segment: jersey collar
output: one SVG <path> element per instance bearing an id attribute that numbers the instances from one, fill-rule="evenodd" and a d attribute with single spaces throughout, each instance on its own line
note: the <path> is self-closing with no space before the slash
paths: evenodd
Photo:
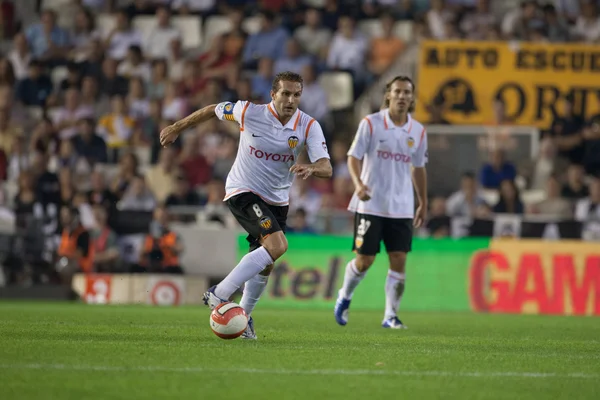
<path id="1" fill-rule="evenodd" d="M 290 119 L 287 124 L 283 126 L 285 129 L 289 129 L 295 131 L 299 123 L 300 117 L 300 109 L 297 109 L 295 113 Z M 277 121 L 278 125 L 277 126 L 281 126 L 277 112 L 273 102 L 270 102 L 267 106 L 267 107 L 269 111 Z"/>
<path id="2" fill-rule="evenodd" d="M 384 122 L 384 126 L 386 130 L 392 129 L 396 128 L 389 114 L 389 108 L 385 108 L 383 118 Z M 412 127 L 412 118 L 409 112 L 407 115 L 407 122 L 401 127 L 400 127 L 404 132 L 409 133 Z"/>

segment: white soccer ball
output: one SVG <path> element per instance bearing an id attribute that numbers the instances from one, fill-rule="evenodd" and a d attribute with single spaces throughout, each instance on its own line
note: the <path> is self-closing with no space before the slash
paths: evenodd
<path id="1" fill-rule="evenodd" d="M 214 308 L 210 315 L 210 325 L 214 334 L 223 339 L 234 339 L 242 335 L 248 324 L 248 318 L 243 308 L 237 304 L 232 302 L 226 302 L 228 303 L 223 303 Z"/>

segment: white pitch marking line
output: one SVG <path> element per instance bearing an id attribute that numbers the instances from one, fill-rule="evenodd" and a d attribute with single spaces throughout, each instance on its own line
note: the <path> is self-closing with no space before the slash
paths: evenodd
<path id="1" fill-rule="evenodd" d="M 54 370 L 81 371 L 136 372 L 162 372 L 185 373 L 225 372 L 259 374 L 304 375 L 329 375 L 352 376 L 366 375 L 381 376 L 452 377 L 487 378 L 562 378 L 599 379 L 600 374 L 578 373 L 511 372 L 462 372 L 440 371 L 420 371 L 416 370 L 410 371 L 371 370 L 367 369 L 357 370 L 347 369 L 316 369 L 310 370 L 276 369 L 234 368 L 183 367 L 139 366 L 105 366 L 83 365 L 49 364 L 0 364 L 0 369 Z"/>

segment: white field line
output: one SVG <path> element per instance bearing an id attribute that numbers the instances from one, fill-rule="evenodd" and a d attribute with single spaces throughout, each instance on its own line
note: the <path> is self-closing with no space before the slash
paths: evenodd
<path id="1" fill-rule="evenodd" d="M 0 364 L 0 369 L 40 370 L 44 371 L 59 370 L 70 371 L 135 372 L 193 373 L 220 373 L 227 372 L 232 373 L 263 374 L 270 375 L 274 374 L 285 375 L 317 375 L 350 376 L 401 376 L 424 377 L 445 377 L 456 378 L 460 377 L 471 378 L 531 378 L 594 379 L 600 379 L 600 374 L 578 373 L 579 372 L 567 373 L 523 372 L 512 371 L 504 372 L 462 372 L 425 370 L 401 371 L 366 369 L 310 369 L 306 370 L 292 369 L 267 369 L 243 368 L 182 367 L 142 366 L 112 366 L 90 365 L 42 364 Z"/>

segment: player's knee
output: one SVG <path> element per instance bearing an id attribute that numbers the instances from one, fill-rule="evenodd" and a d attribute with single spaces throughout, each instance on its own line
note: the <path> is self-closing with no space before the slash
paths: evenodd
<path id="1" fill-rule="evenodd" d="M 263 241 L 263 245 L 268 252 L 275 261 L 282 256 L 286 252 L 288 248 L 288 243 L 286 238 L 282 231 L 276 232 L 270 235 Z"/>
<path id="2" fill-rule="evenodd" d="M 406 261 L 407 257 L 407 254 L 403 252 L 391 252 L 393 253 L 389 253 L 390 267 L 391 270 L 396 272 L 403 273 L 405 270 Z"/>
<path id="3" fill-rule="evenodd" d="M 375 257 L 376 256 L 372 256 L 358 255 L 356 258 L 355 264 L 358 271 L 362 273 L 367 271 L 372 265 L 374 263 Z"/>
<path id="4" fill-rule="evenodd" d="M 269 276 L 273 269 L 274 268 L 274 264 L 269 264 L 261 273 L 260 271 L 260 275 L 267 276 Z"/>

